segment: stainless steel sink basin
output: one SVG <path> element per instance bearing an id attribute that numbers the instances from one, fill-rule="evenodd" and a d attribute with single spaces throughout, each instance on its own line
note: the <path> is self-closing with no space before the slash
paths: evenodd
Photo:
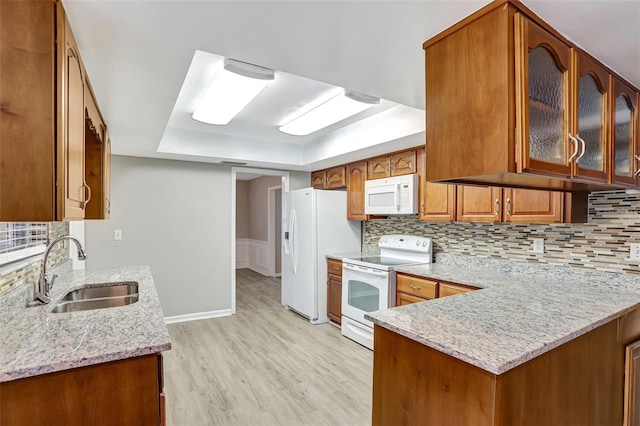
<path id="1" fill-rule="evenodd" d="M 86 286 L 69 292 L 55 305 L 52 311 L 54 313 L 61 313 L 124 306 L 137 302 L 139 298 L 137 282 L 122 282 L 118 283 L 90 284 Z"/>

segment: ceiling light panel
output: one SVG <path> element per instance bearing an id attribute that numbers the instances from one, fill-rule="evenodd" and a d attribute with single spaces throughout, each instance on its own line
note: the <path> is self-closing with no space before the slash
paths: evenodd
<path id="1" fill-rule="evenodd" d="M 302 136 L 307 135 L 345 119 L 374 106 L 379 104 L 381 99 L 345 90 L 343 92 L 305 113 L 279 128 L 281 132 L 297 136 Z"/>
<path id="2" fill-rule="evenodd" d="M 218 72 L 204 94 L 192 115 L 193 119 L 207 124 L 226 125 L 275 78 L 274 71 L 266 68 L 230 59 L 225 59 L 224 67 Z"/>

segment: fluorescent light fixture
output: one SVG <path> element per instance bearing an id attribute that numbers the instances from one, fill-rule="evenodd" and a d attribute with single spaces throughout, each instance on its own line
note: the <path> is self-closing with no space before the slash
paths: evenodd
<path id="1" fill-rule="evenodd" d="M 346 90 L 343 92 L 296 118 L 284 125 L 279 127 L 280 131 L 291 135 L 300 136 L 306 135 L 345 119 L 380 103 L 379 98 Z"/>
<path id="2" fill-rule="evenodd" d="M 224 62 L 224 66 L 216 75 L 204 94 L 192 115 L 193 119 L 204 123 L 218 125 L 226 125 L 253 99 L 263 90 L 270 81 L 274 80 L 274 70 L 226 58 Z"/>

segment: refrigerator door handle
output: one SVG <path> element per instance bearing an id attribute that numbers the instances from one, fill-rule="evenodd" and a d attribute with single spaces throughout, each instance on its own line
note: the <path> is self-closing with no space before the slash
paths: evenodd
<path id="1" fill-rule="evenodd" d="M 291 268 L 295 275 L 297 266 L 296 240 L 297 234 L 295 227 L 297 226 L 296 215 L 295 209 L 291 211 L 289 235 L 290 253 Z"/>

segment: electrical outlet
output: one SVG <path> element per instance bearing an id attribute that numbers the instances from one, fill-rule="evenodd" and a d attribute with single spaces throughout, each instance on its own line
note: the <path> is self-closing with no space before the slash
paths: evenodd
<path id="1" fill-rule="evenodd" d="M 544 253 L 544 238 L 533 238 L 532 240 L 533 244 L 532 251 L 534 253 Z"/>
<path id="2" fill-rule="evenodd" d="M 640 261 L 640 243 L 631 243 L 630 246 L 630 260 L 635 260 Z"/>
<path id="3" fill-rule="evenodd" d="M 122 230 L 116 229 L 118 230 L 114 230 L 114 240 L 122 240 Z"/>

